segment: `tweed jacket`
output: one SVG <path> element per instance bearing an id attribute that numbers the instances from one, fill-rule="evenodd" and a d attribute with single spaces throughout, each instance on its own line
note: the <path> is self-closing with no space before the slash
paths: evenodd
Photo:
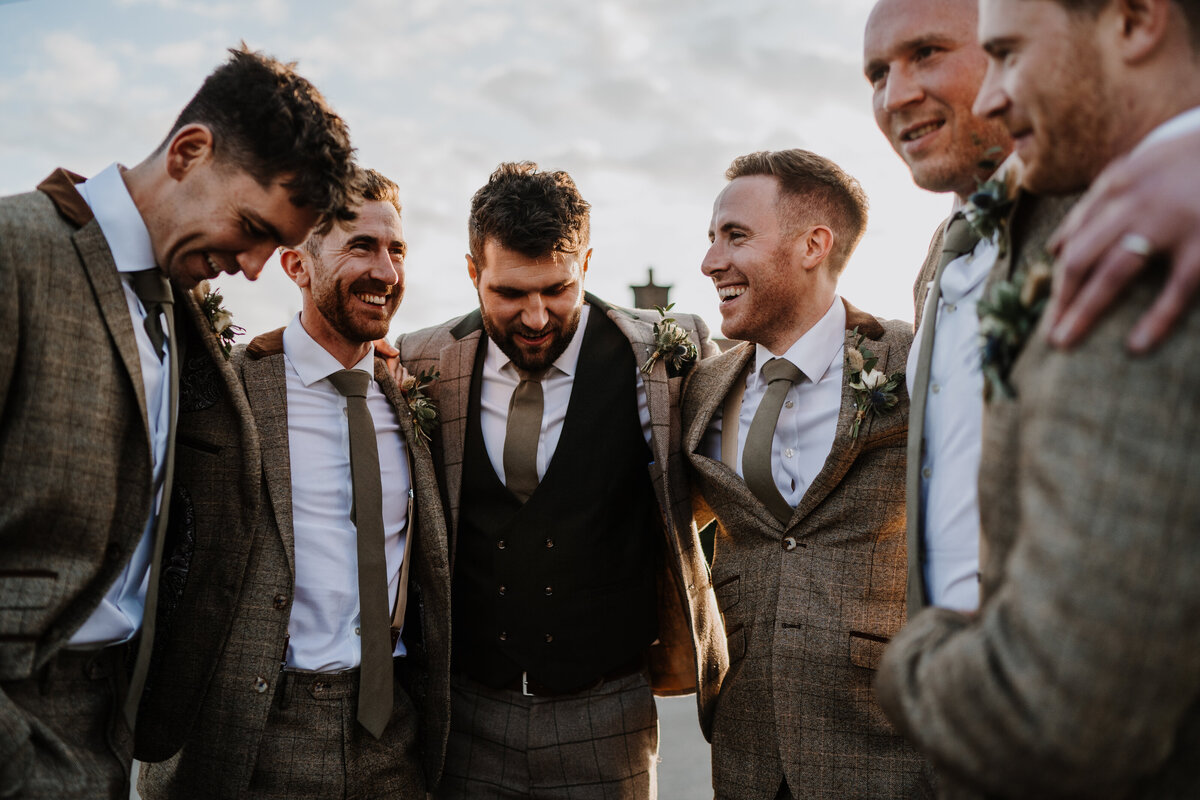
<path id="1" fill-rule="evenodd" d="M 935 608 L 918 615 L 888 650 L 879 679 L 880 700 L 891 717 L 947 774 L 962 780 L 961 797 L 1181 798 L 1200 795 L 1200 627 L 1200 541 L 1195 534 L 1200 517 L 1200 449 L 1200 406 L 1194 401 L 1200 389 L 1200 314 L 1187 315 L 1167 343 L 1148 356 L 1132 357 L 1124 350 L 1124 337 L 1161 291 L 1164 271 L 1153 268 L 1139 278 L 1084 342 L 1068 352 L 1053 350 L 1044 342 L 1045 324 L 1030 337 L 1010 373 L 1014 399 L 994 392 L 986 404 L 980 494 L 984 539 L 981 612 L 973 619 Z M 1014 259 L 997 265 L 994 279 L 1026 271 L 1071 201 L 1024 203 L 1013 226 Z"/>
<path id="2" fill-rule="evenodd" d="M 0 199 L 0 483 L 0 681 L 25 680 L 53 658 L 96 608 L 105 592 L 124 568 L 141 538 L 154 501 L 146 404 L 136 342 L 122 284 L 106 240 L 85 201 L 73 187 L 83 178 L 58 169 L 33 193 Z M 16 787 L 45 747 L 53 748 L 58 737 L 37 720 L 29 717 L 0 694 L 0 786 Z M 192 296 L 175 289 L 175 309 L 182 359 L 211 374 L 205 388 L 225 400 L 242 393 L 216 353 L 215 338 Z M 257 443 L 252 437 L 225 461 L 225 468 L 238 477 L 256 474 Z M 192 668 L 200 675 L 206 670 L 207 653 L 194 651 Z M 187 698 L 169 698 L 176 711 Z M 133 742 L 116 742 L 127 753 Z M 68 789 L 70 777 L 58 768 Z M 156 644 L 170 639 L 159 632 Z"/>
<path id="3" fill-rule="evenodd" d="M 712 577 L 728 637 L 730 668 L 721 685 L 714 718 L 713 751 L 714 787 L 719 798 L 773 798 L 785 776 L 794 797 L 910 797 L 922 786 L 922 760 L 892 729 L 873 700 L 870 683 L 884 645 L 905 621 L 904 469 L 908 402 L 904 390 L 894 411 L 865 418 L 857 439 L 849 434 L 856 412 L 848 371 L 844 371 L 839 417 L 832 450 L 787 525 L 781 524 L 729 466 L 700 452 L 705 433 L 754 357 L 755 347 L 749 342 L 702 364 L 690 375 L 683 402 L 684 449 L 693 468 L 698 521 L 711 513 L 718 522 Z M 884 372 L 903 371 L 912 336 L 908 323 L 879 321 L 847 304 L 845 347 L 853 345 L 856 326 Z"/>
<path id="4" fill-rule="evenodd" d="M 654 460 L 649 469 L 663 518 L 662 567 L 658 579 L 659 638 L 648 653 L 652 689 L 659 695 L 679 695 L 696 692 L 701 728 L 707 738 L 710 727 L 712 702 L 727 662 L 718 614 L 706 562 L 692 518 L 685 467 L 679 448 L 678 407 L 682 377 L 670 377 L 661 358 L 644 378 L 651 424 L 651 448 Z M 484 334 L 479 310 L 441 325 L 401 336 L 396 343 L 401 359 L 412 372 L 437 367 L 441 374 L 429 391 L 441 413 L 441 425 L 433 447 L 450 521 L 451 551 L 458 523 L 470 382 L 477 350 Z M 654 350 L 653 323 L 659 318 L 655 312 L 618 308 L 587 293 L 586 300 L 596 312 L 604 313 L 629 340 L 636 362 L 641 365 Z M 702 320 L 691 315 L 675 314 L 676 323 L 686 330 L 704 358 L 717 351 Z"/>
<path id="5" fill-rule="evenodd" d="M 223 652 L 183 749 L 164 764 L 143 764 L 139 788 L 144 798 L 196 796 L 197 787 L 205 786 L 205 796 L 235 797 L 248 786 L 286 652 L 288 627 L 294 594 L 295 562 L 285 368 L 281 328 L 234 350 L 232 363 L 245 387 L 262 447 L 262 478 L 257 487 L 264 511 L 253 530 L 231 532 L 248 543 L 249 561 Z M 375 379 L 398 412 L 410 459 L 414 496 L 412 527 L 415 535 L 404 636 L 415 675 L 409 684 L 421 721 L 422 755 L 429 785 L 435 784 L 441 770 L 449 721 L 449 575 L 444 517 L 429 450 L 414 438 L 411 412 L 381 359 L 377 359 Z M 193 606 L 188 613 L 204 615 L 205 609 Z"/>

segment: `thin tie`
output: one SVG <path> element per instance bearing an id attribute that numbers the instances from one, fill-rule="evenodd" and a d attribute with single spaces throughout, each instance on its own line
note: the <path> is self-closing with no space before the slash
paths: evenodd
<path id="1" fill-rule="evenodd" d="M 517 369 L 521 379 L 510 400 L 503 456 L 503 463 L 507 487 L 522 503 L 526 502 L 538 486 L 537 455 L 542 423 L 544 401 L 543 388 L 541 382 L 544 372 L 529 372 Z"/>
<path id="2" fill-rule="evenodd" d="M 155 348 L 161 362 L 165 352 L 164 346 L 166 339 L 161 320 L 161 316 L 174 302 L 167 277 L 160 269 L 154 268 L 129 273 L 131 286 L 144 307 L 146 314 L 143 324 L 151 342 Z"/>
<path id="3" fill-rule="evenodd" d="M 786 525 L 792 516 L 794 510 L 780 493 L 774 479 L 771 460 L 774 435 L 781 409 L 788 389 L 805 379 L 804 373 L 792 363 L 782 358 L 774 358 L 767 361 L 762 368 L 762 373 L 768 384 L 748 431 L 742 461 L 743 475 L 748 487 L 782 524 Z"/>
<path id="4" fill-rule="evenodd" d="M 351 470 L 354 499 L 352 513 L 357 529 L 357 548 L 361 654 L 357 719 L 376 739 L 380 738 L 391 715 L 393 704 L 393 671 L 385 555 L 381 484 L 376 433 L 366 402 L 366 391 L 372 376 L 361 370 L 341 370 L 328 376 L 331 383 L 347 399 Z"/>
<path id="5" fill-rule="evenodd" d="M 968 222 L 962 212 L 958 212 L 953 216 L 944 233 L 942 252 L 937 269 L 938 277 L 950 262 L 972 251 L 981 239 L 980 235 Z"/>

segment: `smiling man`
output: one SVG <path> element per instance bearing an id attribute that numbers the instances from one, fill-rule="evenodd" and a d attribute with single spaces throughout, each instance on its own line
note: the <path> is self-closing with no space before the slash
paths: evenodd
<path id="1" fill-rule="evenodd" d="M 1136 358 L 1121 347 L 1127 332 L 1155 301 L 1170 265 L 1155 259 L 1083 343 L 1070 353 L 1050 349 L 1036 303 L 1041 250 L 1021 242 L 997 266 L 991 279 L 1026 286 L 1018 321 L 1038 331 L 1014 345 L 985 407 L 983 456 L 979 487 L 986 557 L 982 563 L 981 608 L 972 616 L 934 608 L 915 617 L 887 651 L 878 684 L 880 703 L 900 728 L 941 768 L 955 797 L 1182 798 L 1200 794 L 1200 716 L 1195 701 L 1200 689 L 1200 590 L 1200 543 L 1197 538 L 1200 413 L 1197 405 L 1200 314 L 1184 315 L 1166 347 Z M 1056 194 L 1082 191 L 1115 159 L 1200 130 L 1200 5 L 1172 0 L 982 0 L 979 33 L 990 60 L 974 111 L 1002 121 L 1014 136 L 1027 189 Z M 1117 246 L 1146 259 L 1149 243 L 1128 237 Z"/>
<path id="2" fill-rule="evenodd" d="M 714 515 L 718 522 L 712 576 L 728 639 L 730 668 L 721 686 L 713 718 L 713 780 L 716 798 L 747 800 L 828 797 L 912 798 L 929 794 L 921 758 L 887 722 L 872 698 L 871 684 L 882 648 L 905 621 L 904 465 L 908 402 L 901 373 L 912 337 L 906 322 L 882 321 L 851 306 L 837 295 L 837 280 L 866 229 L 867 199 L 858 182 L 829 160 L 804 150 L 754 153 L 735 160 L 725 175 L 731 181 L 715 201 L 708 235 L 712 243 L 701 267 L 721 298 L 722 333 L 745 343 L 697 366 L 689 378 L 682 405 L 683 446 L 695 475 L 698 522 Z"/>
<path id="3" fill-rule="evenodd" d="M 436 778 L 444 751 L 447 714 L 449 584 L 444 521 L 429 449 L 418 437 L 409 406 L 370 344 L 383 337 L 404 294 L 405 243 L 396 185 L 376 172 L 366 171 L 357 217 L 282 253 L 282 267 L 302 291 L 302 310 L 290 324 L 234 350 L 232 362 L 246 389 L 264 454 L 260 490 L 263 518 L 255 528 L 230 532 L 253 543 L 227 642 L 182 751 L 164 763 L 143 765 L 139 787 L 143 798 L 324 798 L 350 796 L 423 797 L 427 778 Z M 175 620 L 181 634 L 211 610 L 188 605 L 185 619 Z M 417 682 L 428 688 L 419 698 L 409 692 Z M 201 489 L 192 493 L 197 503 L 208 502 Z"/>
<path id="4" fill-rule="evenodd" d="M 347 130 L 316 90 L 286 64 L 240 49 L 202 84 L 156 152 L 131 169 L 115 164 L 87 180 L 59 169 L 32 193 L 0 199 L 0 431 L 0 472 L 3 476 L 0 546 L 4 588 L 0 611 L 0 795 L 26 797 L 128 797 L 131 725 L 153 649 L 170 689 L 155 693 L 157 719 L 184 716 L 210 671 L 221 636 L 183 643 L 155 634 L 159 566 L 169 510 L 176 511 L 173 472 L 195 462 L 174 444 L 191 440 L 197 409 L 208 409 L 233 431 L 248 410 L 200 300 L 189 292 L 201 279 L 239 271 L 254 279 L 276 246 L 300 244 L 317 223 L 338 215 L 356 175 Z M 198 554 L 195 568 L 225 576 L 190 590 L 225 595 L 224 580 L 238 571 L 238 547 L 226 553 L 213 540 L 225 526 L 253 517 L 256 507 L 231 501 L 202 519 L 191 532 Z M 258 468 L 257 440 L 235 436 L 227 444 L 215 480 L 229 499 L 239 495 L 239 481 Z"/>
<path id="5" fill-rule="evenodd" d="M 631 800 L 656 797 L 657 719 L 652 693 L 697 693 L 702 730 L 708 731 L 711 704 L 726 662 L 720 624 L 695 526 L 678 445 L 678 385 L 696 357 L 715 350 L 700 319 L 678 314 L 679 358 L 674 343 L 660 353 L 653 324 L 658 314 L 615 308 L 583 290 L 591 258 L 588 206 L 567 173 L 540 171 L 531 163 L 501 164 L 472 200 L 468 272 L 477 290 L 480 309 L 442 325 L 400 337 L 396 346 L 409 370 L 441 369 L 430 391 L 444 420 L 433 445 L 449 508 L 454 562 L 452 720 L 441 798 L 536 797 Z"/>

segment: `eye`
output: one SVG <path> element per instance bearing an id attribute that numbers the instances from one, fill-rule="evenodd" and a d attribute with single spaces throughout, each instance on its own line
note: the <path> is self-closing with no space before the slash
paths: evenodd
<path id="1" fill-rule="evenodd" d="M 876 88 L 879 88 L 881 83 L 886 80 L 888 73 L 888 69 L 885 67 L 876 67 L 866 74 L 871 85 Z"/>
<path id="2" fill-rule="evenodd" d="M 940 52 L 941 52 L 941 48 L 931 45 L 924 45 L 917 48 L 913 54 L 913 60 L 919 62 L 927 59 Z"/>

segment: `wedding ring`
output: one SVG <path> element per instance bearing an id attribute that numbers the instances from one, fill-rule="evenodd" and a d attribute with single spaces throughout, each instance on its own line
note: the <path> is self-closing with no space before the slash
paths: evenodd
<path id="1" fill-rule="evenodd" d="M 1153 246 L 1149 239 L 1143 235 L 1136 233 L 1128 233 L 1122 237 L 1119 243 L 1120 248 L 1132 254 L 1145 258 L 1149 257 L 1153 251 Z"/>

